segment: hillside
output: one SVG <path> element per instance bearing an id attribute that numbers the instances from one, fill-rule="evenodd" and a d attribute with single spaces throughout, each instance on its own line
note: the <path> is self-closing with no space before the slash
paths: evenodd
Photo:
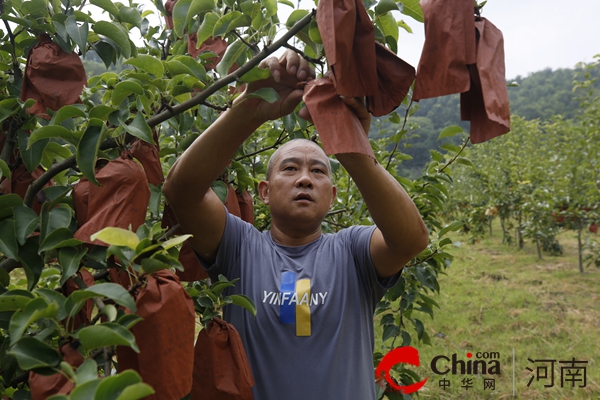
<path id="1" fill-rule="evenodd" d="M 580 92 L 574 89 L 574 80 L 595 79 L 594 87 L 600 90 L 600 66 L 592 70 L 574 69 L 543 70 L 533 73 L 526 77 L 518 77 L 508 83 L 517 83 L 508 87 L 511 110 L 511 115 L 517 115 L 529 119 L 541 119 L 546 120 L 559 115 L 567 119 L 576 118 L 580 105 L 578 99 Z M 418 126 L 412 131 L 420 136 L 410 138 L 409 147 L 404 152 L 414 158 L 403 163 L 404 173 L 407 177 L 415 176 L 429 160 L 429 150 L 438 148 L 441 143 L 437 143 L 437 138 L 442 129 L 450 125 L 460 125 L 468 132 L 470 123 L 460 121 L 460 94 L 437 98 L 421 100 L 418 104 L 418 109 L 410 120 Z M 590 74 L 589 79 L 584 76 L 585 72 Z M 387 132 L 388 136 L 395 133 Z"/>

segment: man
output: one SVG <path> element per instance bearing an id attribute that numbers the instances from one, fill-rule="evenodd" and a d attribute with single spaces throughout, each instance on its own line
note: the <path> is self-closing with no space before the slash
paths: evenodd
<path id="1" fill-rule="evenodd" d="M 276 150 L 270 161 L 266 179 L 258 187 L 260 198 L 269 206 L 272 217 L 271 230 L 264 233 L 228 213 L 210 187 L 225 169 L 236 150 L 263 122 L 281 117 L 293 111 L 303 96 L 297 84 L 315 76 L 307 62 L 291 51 L 279 58 L 269 58 L 261 65 L 271 70 L 271 78 L 250 84 L 247 89 L 221 117 L 195 141 L 173 166 L 164 185 L 163 191 L 185 232 L 193 234 L 191 244 L 212 277 L 222 273 L 230 279 L 241 278 L 231 292 L 248 294 L 258 306 L 256 319 L 239 307 L 226 307 L 223 316 L 237 328 L 244 344 L 256 383 L 253 391 L 255 399 L 375 399 L 372 355 L 374 342 L 373 325 L 374 308 L 386 290 L 394 284 L 402 267 L 428 245 L 428 232 L 413 202 L 394 178 L 370 157 L 360 154 L 340 154 L 336 156 L 352 177 L 360 191 L 377 226 L 358 226 L 345 229 L 335 234 L 322 234 L 321 224 L 335 198 L 336 189 L 332 182 L 328 158 L 317 144 L 306 140 L 292 140 Z M 267 85 L 279 93 L 280 101 L 272 105 L 258 98 L 246 98 L 247 94 Z M 370 119 L 366 110 L 357 99 L 344 99 L 367 128 Z"/>

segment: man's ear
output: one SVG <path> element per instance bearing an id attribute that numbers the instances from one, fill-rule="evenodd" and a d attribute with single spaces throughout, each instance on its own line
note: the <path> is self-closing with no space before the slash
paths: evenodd
<path id="1" fill-rule="evenodd" d="M 264 204 L 269 205 L 269 201 L 268 197 L 269 191 L 269 186 L 268 181 L 260 181 L 258 187 L 258 193 Z"/>

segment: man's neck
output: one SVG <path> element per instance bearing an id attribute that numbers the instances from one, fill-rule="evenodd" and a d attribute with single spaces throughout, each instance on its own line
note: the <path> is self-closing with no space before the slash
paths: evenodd
<path id="1" fill-rule="evenodd" d="M 276 224 L 272 224 L 270 232 L 273 239 L 276 243 L 285 246 L 300 246 L 308 244 L 318 239 L 322 235 L 322 231 L 320 226 L 315 230 L 311 232 L 291 231 L 283 229 L 279 229 Z"/>

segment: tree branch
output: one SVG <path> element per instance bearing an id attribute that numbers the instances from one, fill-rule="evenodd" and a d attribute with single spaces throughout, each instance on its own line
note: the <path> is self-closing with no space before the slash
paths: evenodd
<path id="1" fill-rule="evenodd" d="M 24 204 L 29 207 L 31 207 L 38 192 L 55 176 L 62 171 L 75 166 L 76 164 L 76 156 L 74 155 L 66 159 L 53 165 L 29 186 L 24 198 Z M 116 139 L 111 137 L 106 139 L 100 146 L 101 150 L 117 147 Z"/>
<path id="2" fill-rule="evenodd" d="M 235 161 L 239 161 L 246 158 L 256 155 L 269 150 L 275 148 L 281 144 L 282 142 L 287 136 L 288 135 L 284 136 L 282 132 L 274 144 L 270 146 L 257 150 L 251 153 L 246 154 L 235 159 Z"/>
<path id="3" fill-rule="evenodd" d="M 233 82 L 238 80 L 267 57 L 282 46 L 292 37 L 308 24 L 316 13 L 315 9 L 300 20 L 281 38 L 270 45 L 266 46 L 259 53 L 237 70 L 216 81 L 211 85 L 191 99 L 177 105 L 172 108 L 172 110 L 167 110 L 146 120 L 147 124 L 152 128 L 174 116 L 182 113 L 202 103 L 212 95 L 222 88 Z"/>
<path id="4" fill-rule="evenodd" d="M 287 43 L 283 44 L 283 47 L 287 48 L 295 52 L 305 59 L 306 60 L 312 63 L 320 65 L 324 65 L 324 62 L 319 59 L 311 57 L 307 55 L 303 52 L 294 46 L 289 44 L 290 43 Z"/>
<path id="5" fill-rule="evenodd" d="M 385 168 L 386 172 L 388 170 L 391 164 L 392 159 L 399 146 L 400 139 L 397 140 L 394 147 L 388 158 L 388 161 Z M 408 118 L 411 107 L 413 103 L 412 98 L 406 110 L 401 130 L 402 132 L 405 128 Z"/>
<path id="6" fill-rule="evenodd" d="M 13 259 L 8 258 L 0 263 L 0 268 L 9 273 L 13 270 L 17 268 L 21 265 L 20 262 L 17 261 Z"/>
<path id="7" fill-rule="evenodd" d="M 308 24 L 317 12 L 313 9 L 314 10 L 300 20 L 281 38 L 270 45 L 264 47 L 262 51 L 234 72 L 216 81 L 203 91 L 191 99 L 164 111 L 146 120 L 147 124 L 152 128 L 174 116 L 182 113 L 206 101 L 208 97 L 229 84 L 239 79 L 257 65 L 264 59 L 281 47 L 292 37 Z M 26 193 L 24 200 L 25 205 L 31 207 L 37 194 L 54 176 L 63 171 L 76 165 L 76 157 L 73 156 L 67 159 L 53 165 L 49 169 L 30 185 Z M 100 145 L 102 150 L 115 147 L 118 145 L 114 138 L 108 138 Z"/>
<path id="8" fill-rule="evenodd" d="M 15 120 L 13 120 L 9 123 L 9 127 L 4 145 L 0 154 L 0 159 L 4 161 L 5 163 L 9 164 L 13 151 L 15 143 L 15 138 L 18 128 Z"/>

